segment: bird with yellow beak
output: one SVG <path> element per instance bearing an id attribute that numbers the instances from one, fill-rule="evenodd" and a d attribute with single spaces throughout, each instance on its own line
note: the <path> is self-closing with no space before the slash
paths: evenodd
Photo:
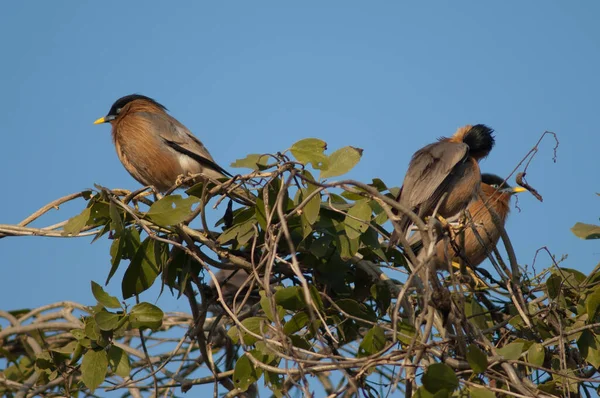
<path id="1" fill-rule="evenodd" d="M 467 209 L 472 218 L 464 227 L 463 247 L 461 247 L 461 239 L 459 235 L 455 236 L 453 242 L 442 240 L 437 242 L 435 250 L 434 267 L 441 270 L 448 270 L 448 261 L 454 261 L 454 267 L 458 267 L 459 253 L 462 252 L 462 258 L 471 269 L 478 266 L 486 259 L 496 246 L 502 234 L 496 225 L 492 211 L 496 215 L 502 226 L 506 223 L 510 210 L 510 200 L 514 194 L 528 191 L 523 187 L 512 187 L 505 182 L 503 178 L 493 174 L 486 173 L 481 175 L 481 193 L 476 200 L 470 203 Z M 412 249 L 416 254 L 423 248 L 418 231 L 409 240 Z"/>
<path id="2" fill-rule="evenodd" d="M 415 153 L 411 160 L 401 189 L 397 199 L 400 204 L 414 212 L 421 218 L 432 215 L 436 209 L 439 216 L 449 218 L 458 214 L 467 207 L 476 196 L 480 186 L 481 176 L 478 162 L 489 154 L 495 144 L 494 130 L 483 124 L 461 126 L 450 138 L 441 137 L 437 142 L 427 145 Z M 390 239 L 390 246 L 397 244 L 399 232 L 403 235 L 407 232 L 411 222 L 408 216 L 402 214 Z"/>
<path id="3" fill-rule="evenodd" d="M 212 179 L 218 179 L 232 175 L 216 163 L 206 148 L 183 124 L 168 114 L 165 107 L 153 99 L 143 95 L 133 94 L 120 98 L 114 102 L 107 115 L 95 121 L 94 124 L 110 123 L 112 127 L 112 138 L 120 160 L 128 172 L 141 184 L 155 187 L 158 191 L 163 192 L 174 186 L 180 176 L 199 174 Z"/>

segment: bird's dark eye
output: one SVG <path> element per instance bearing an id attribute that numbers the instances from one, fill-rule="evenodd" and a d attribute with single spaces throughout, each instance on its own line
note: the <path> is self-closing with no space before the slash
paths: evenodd
<path id="1" fill-rule="evenodd" d="M 491 187 L 495 188 L 493 189 L 498 189 L 499 187 L 499 185 L 497 184 L 492 184 Z"/>
<path id="2" fill-rule="evenodd" d="M 116 110 L 116 114 L 119 114 L 122 109 L 123 108 L 117 108 Z"/>

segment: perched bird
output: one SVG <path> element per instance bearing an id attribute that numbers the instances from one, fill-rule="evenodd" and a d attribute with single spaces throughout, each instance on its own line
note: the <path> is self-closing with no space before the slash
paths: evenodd
<path id="1" fill-rule="evenodd" d="M 472 222 L 466 225 L 464 231 L 464 240 L 463 259 L 472 268 L 476 267 L 484 261 L 496 246 L 500 237 L 500 232 L 493 221 L 493 217 L 488 207 L 497 215 L 503 226 L 508 218 L 510 200 L 513 194 L 527 191 L 521 187 L 512 187 L 505 183 L 503 178 L 493 174 L 481 174 L 481 194 L 477 199 L 470 203 L 467 209 L 472 218 Z M 436 269 L 447 269 L 448 260 L 454 260 L 458 258 L 457 250 L 461 252 L 460 237 L 456 236 L 453 243 L 441 240 L 436 245 L 435 265 Z M 408 240 L 415 254 L 423 248 L 418 231 Z M 482 241 L 476 237 L 473 229 L 475 228 Z"/>
<path id="2" fill-rule="evenodd" d="M 229 308 L 234 311 L 245 312 L 260 301 L 260 297 L 257 291 L 252 291 L 242 309 L 238 308 L 243 301 L 250 285 L 247 282 L 250 276 L 246 271 L 240 269 L 236 271 L 230 270 L 219 270 L 215 275 L 220 287 L 224 299 Z M 210 296 L 215 300 L 219 297 L 213 280 L 211 278 L 209 285 Z M 225 313 L 220 304 L 209 305 L 209 310 L 214 313 Z M 234 303 L 236 294 L 238 295 L 237 301 Z M 258 289 L 255 285 L 254 289 Z"/>
<path id="3" fill-rule="evenodd" d="M 445 218 L 449 218 L 464 210 L 475 196 L 480 186 L 481 178 L 478 161 L 488 155 L 494 145 L 493 129 L 483 124 L 478 124 L 473 126 L 469 125 L 459 128 L 453 136 L 449 138 L 441 137 L 438 142 L 427 145 L 413 155 L 400 192 L 397 199 L 400 203 L 414 212 L 421 218 L 431 215 L 439 202 L 439 206 L 437 214 Z M 412 221 L 403 214 L 398 222 L 400 231 L 405 234 Z M 390 246 L 397 242 L 398 237 L 395 230 L 390 239 Z"/>
<path id="4" fill-rule="evenodd" d="M 178 177 L 190 174 L 200 174 L 205 177 L 216 179 L 232 175 L 216 163 L 206 148 L 186 127 L 173 117 L 168 114 L 165 107 L 153 99 L 143 95 L 133 94 L 118 99 L 111 107 L 107 115 L 95 121 L 94 124 L 108 123 L 112 124 L 112 137 L 120 160 L 129 173 L 141 184 L 153 186 L 160 192 L 166 191 L 176 184 Z"/>

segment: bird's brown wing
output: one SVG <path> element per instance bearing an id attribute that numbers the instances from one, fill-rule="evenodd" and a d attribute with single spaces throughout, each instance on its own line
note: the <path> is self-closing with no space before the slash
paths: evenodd
<path id="1" fill-rule="evenodd" d="M 148 119 L 166 145 L 168 145 L 176 151 L 188 156 L 195 160 L 203 166 L 221 173 L 225 176 L 230 176 L 232 175 L 216 163 L 206 148 L 186 127 L 170 116 L 143 112 L 139 112 L 138 116 Z"/>
<path id="2" fill-rule="evenodd" d="M 447 142 L 443 141 L 432 144 L 426 146 L 415 153 L 410 163 L 409 168 L 404 180 L 401 198 L 401 203 L 411 208 L 415 208 L 427 201 L 435 200 L 429 203 L 436 203 L 446 189 L 444 182 L 455 166 L 459 163 L 465 160 L 468 154 L 468 146 L 462 143 Z"/>

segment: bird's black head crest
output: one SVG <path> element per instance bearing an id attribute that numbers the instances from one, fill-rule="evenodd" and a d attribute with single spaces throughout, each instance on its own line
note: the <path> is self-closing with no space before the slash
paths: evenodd
<path id="1" fill-rule="evenodd" d="M 463 142 L 469 146 L 469 151 L 470 155 L 478 159 L 482 158 L 488 155 L 495 143 L 494 130 L 486 125 L 478 124 L 471 127 L 471 128 L 463 137 Z"/>
<path id="2" fill-rule="evenodd" d="M 117 99 L 111 107 L 109 112 L 107 116 L 117 116 L 121 109 L 129 103 L 135 100 L 144 100 L 149 102 L 157 106 L 167 112 L 167 108 L 153 99 L 149 97 L 143 95 L 137 94 L 131 94 Z"/>
<path id="3" fill-rule="evenodd" d="M 511 188 L 511 187 L 508 183 L 503 180 L 505 179 L 497 175 L 488 173 L 482 173 L 481 176 L 482 182 L 486 184 L 492 186 L 496 185 L 497 189 L 500 189 Z"/>

